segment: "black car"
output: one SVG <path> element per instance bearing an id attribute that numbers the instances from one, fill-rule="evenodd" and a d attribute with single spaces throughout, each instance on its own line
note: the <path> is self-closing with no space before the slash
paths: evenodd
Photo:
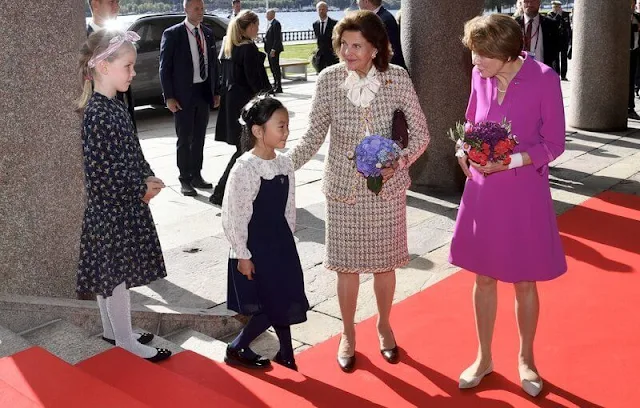
<path id="1" fill-rule="evenodd" d="M 143 16 L 132 23 L 129 30 L 137 33 L 140 37 L 138 43 L 138 54 L 135 68 L 136 74 L 131 86 L 136 106 L 155 104 L 164 104 L 159 74 L 160 44 L 164 30 L 185 20 L 185 14 L 159 14 Z M 226 34 L 228 19 L 206 13 L 202 24 L 213 31 L 217 49 L 220 50 L 222 39 Z"/>

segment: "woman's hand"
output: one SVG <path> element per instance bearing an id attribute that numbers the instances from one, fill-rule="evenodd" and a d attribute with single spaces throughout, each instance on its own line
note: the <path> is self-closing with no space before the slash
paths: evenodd
<path id="1" fill-rule="evenodd" d="M 253 262 L 249 259 L 239 259 L 238 262 L 238 270 L 242 275 L 246 276 L 248 280 L 253 280 L 253 275 L 255 272 L 255 268 Z"/>
<path id="2" fill-rule="evenodd" d="M 150 176 L 145 180 L 146 186 L 146 192 L 142 200 L 144 202 L 148 204 L 150 200 L 156 196 L 161 190 L 165 185 L 162 180 L 154 176 Z"/>
<path id="3" fill-rule="evenodd" d="M 465 155 L 461 157 L 457 157 L 458 162 L 463 172 L 468 179 L 472 179 L 472 177 L 473 177 L 468 164 L 469 162 L 468 157 L 465 153 Z"/>
<path id="4" fill-rule="evenodd" d="M 385 183 L 394 176 L 395 173 L 399 166 L 399 161 L 395 161 L 391 167 L 388 167 L 381 169 L 381 174 L 383 178 L 383 183 Z M 398 159 L 401 160 L 403 159 Z"/>
<path id="5" fill-rule="evenodd" d="M 501 163 L 493 162 L 489 162 L 483 166 L 471 161 L 471 165 L 477 170 L 487 176 L 491 174 L 503 171 L 508 170 L 508 166 Z"/>

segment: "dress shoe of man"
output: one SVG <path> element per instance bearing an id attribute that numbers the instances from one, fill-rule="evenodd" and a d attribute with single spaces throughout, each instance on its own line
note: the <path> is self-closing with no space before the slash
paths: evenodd
<path id="1" fill-rule="evenodd" d="M 281 86 L 278 86 L 275 90 L 275 92 L 276 94 L 283 93 L 283 90 Z"/>
<path id="2" fill-rule="evenodd" d="M 281 354 L 278 350 L 278 352 L 274 358 L 273 361 L 274 362 L 285 367 L 298 372 L 298 368 L 295 362 L 295 359 L 290 360 L 286 360 L 282 358 Z"/>
<path id="3" fill-rule="evenodd" d="M 187 196 L 194 197 L 198 195 L 197 191 L 195 190 L 189 181 L 180 180 L 181 188 L 181 193 L 185 196 Z"/>
<path id="4" fill-rule="evenodd" d="M 191 181 L 191 183 L 192 187 L 196 188 L 205 189 L 212 189 L 213 187 L 212 183 L 210 183 L 206 181 L 199 175 L 194 177 Z"/>
<path id="5" fill-rule="evenodd" d="M 230 346 L 227 346 L 224 361 L 227 365 L 234 366 L 241 366 L 246 368 L 255 369 L 265 369 L 271 366 L 270 360 L 256 354 L 253 358 L 248 358 L 243 355 L 243 349 L 235 349 Z"/>
<path id="6" fill-rule="evenodd" d="M 640 116 L 635 110 L 630 108 L 629 110 L 628 108 L 628 118 L 634 120 L 640 120 Z"/>

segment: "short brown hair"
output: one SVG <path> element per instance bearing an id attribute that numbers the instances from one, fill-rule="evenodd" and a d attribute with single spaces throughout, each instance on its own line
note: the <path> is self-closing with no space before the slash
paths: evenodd
<path id="1" fill-rule="evenodd" d="M 343 33 L 347 31 L 352 32 L 360 32 L 367 42 L 377 49 L 377 54 L 372 62 L 378 71 L 385 72 L 388 68 L 392 53 L 386 29 L 381 19 L 374 12 L 363 10 L 348 13 L 348 14 L 335 26 L 333 34 L 333 45 L 336 55 L 340 56 L 341 44 Z"/>
<path id="2" fill-rule="evenodd" d="M 512 18 L 506 15 L 498 14 L 492 14 L 485 16 L 478 16 L 466 22 L 464 28 L 464 35 L 462 41 L 466 47 L 477 54 L 485 57 L 499 59 L 503 61 L 517 58 L 523 50 L 524 42 L 522 30 L 519 24 Z"/>

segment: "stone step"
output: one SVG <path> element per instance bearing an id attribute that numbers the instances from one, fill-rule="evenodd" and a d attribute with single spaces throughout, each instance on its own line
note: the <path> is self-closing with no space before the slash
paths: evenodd
<path id="1" fill-rule="evenodd" d="M 31 347 L 31 344 L 19 335 L 8 329 L 0 325 L 0 358 L 11 355 Z"/>
<path id="2" fill-rule="evenodd" d="M 189 350 L 215 361 L 222 362 L 223 360 L 227 344 L 197 331 L 189 329 L 185 329 L 166 336 L 166 340 L 171 342 L 182 349 Z"/>
<path id="3" fill-rule="evenodd" d="M 86 359 L 110 349 L 113 346 L 103 340 L 64 320 L 57 320 L 50 323 L 22 333 L 23 338 L 34 345 L 38 345 L 53 354 L 71 364 L 75 364 Z"/>

